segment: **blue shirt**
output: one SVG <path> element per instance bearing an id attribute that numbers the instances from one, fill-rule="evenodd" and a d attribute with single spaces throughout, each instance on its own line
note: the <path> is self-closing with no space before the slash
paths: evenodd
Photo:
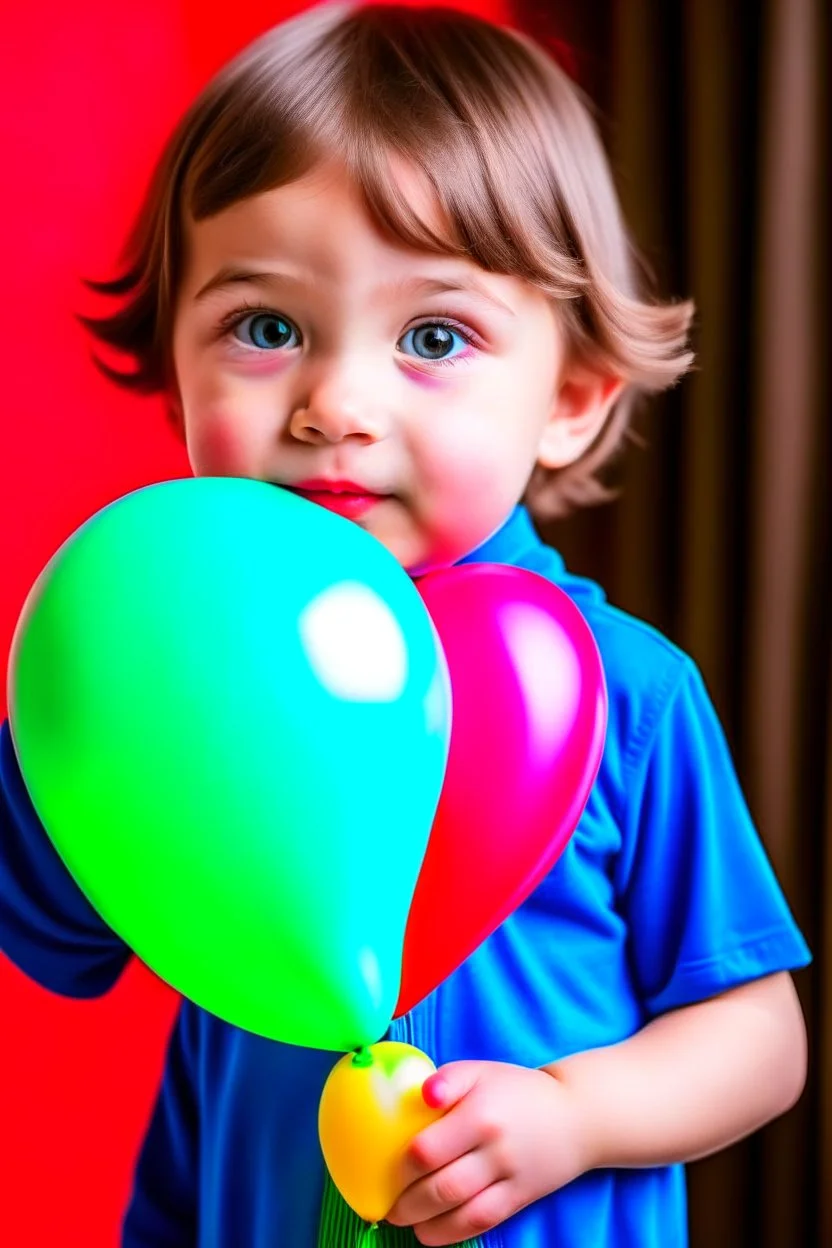
<path id="1" fill-rule="evenodd" d="M 609 720 L 603 763 L 583 816 L 563 856 L 528 900 L 431 996 L 390 1028 L 389 1036 L 414 1042 L 437 1062 L 482 1058 L 538 1066 L 580 1051 L 621 1041 L 663 1012 L 696 1002 L 756 978 L 805 965 L 810 959 L 753 826 L 718 721 L 696 666 L 655 630 L 608 605 L 599 586 L 568 574 L 559 555 L 539 542 L 525 509 L 518 508 L 501 530 L 467 559 L 514 564 L 547 576 L 574 598 L 600 646 L 608 686 Z M 240 1031 L 185 1001 L 173 1032 L 160 1095 L 140 1158 L 124 1229 L 123 1248 L 315 1248 L 325 1174 L 317 1137 L 317 1105 L 335 1055 L 283 1045 Z M 111 988 L 130 953 L 100 919 L 68 875 L 34 814 L 16 765 L 7 725 L 0 731 L 0 947 L 28 974 L 50 990 L 75 997 L 96 996 Z M 687 1242 L 684 1170 L 678 1167 L 592 1172 L 527 1208 L 477 1242 L 489 1248 L 682 1248 Z M 356 1225 L 327 1185 L 328 1234 L 320 1248 L 355 1248 Z M 378 1245 L 415 1243 L 410 1232 L 388 1231 Z"/>

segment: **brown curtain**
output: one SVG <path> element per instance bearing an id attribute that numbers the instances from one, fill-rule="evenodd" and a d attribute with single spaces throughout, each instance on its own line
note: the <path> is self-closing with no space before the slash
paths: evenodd
<path id="1" fill-rule="evenodd" d="M 638 426 L 644 444 L 623 456 L 612 477 L 622 491 L 618 502 L 543 529 L 573 568 L 600 579 L 614 602 L 655 624 L 692 654 L 701 667 L 725 726 L 752 812 L 816 962 L 797 978 L 810 1032 L 812 1074 L 797 1108 L 748 1141 L 690 1168 L 691 1231 L 693 1248 L 829 1248 L 832 1244 L 832 524 L 830 518 L 829 331 L 828 0 L 766 0 L 747 6 L 720 0 L 516 0 L 517 25 L 569 46 L 576 76 L 597 104 L 628 219 L 663 293 L 695 298 L 697 371 L 643 414 Z"/>

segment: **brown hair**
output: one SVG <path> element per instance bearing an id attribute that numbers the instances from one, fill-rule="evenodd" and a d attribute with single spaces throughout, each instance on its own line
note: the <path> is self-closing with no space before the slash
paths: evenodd
<path id="1" fill-rule="evenodd" d="M 594 445 L 576 464 L 553 474 L 552 512 L 608 496 L 594 475 L 623 440 L 635 396 L 671 386 L 692 363 L 686 340 L 693 310 L 689 303 L 665 304 L 641 297 L 633 253 L 601 142 L 580 91 L 549 55 L 529 38 L 446 7 L 414 9 L 373 4 L 365 7 L 324 5 L 269 31 L 224 68 L 193 103 L 169 141 L 127 246 L 124 273 L 113 281 L 90 284 L 94 290 L 123 299 L 117 312 L 84 321 L 102 342 L 134 358 L 136 368 L 123 373 L 99 361 L 109 376 L 130 389 L 153 393 L 175 387 L 170 350 L 176 295 L 183 270 L 184 221 L 205 219 L 247 197 L 287 184 L 333 156 L 346 165 L 378 223 L 409 246 L 469 258 L 486 269 L 524 278 L 557 301 L 573 357 L 628 382 Z M 428 178 L 448 229 L 440 236 L 418 217 L 390 173 L 390 158 L 404 159 Z"/>

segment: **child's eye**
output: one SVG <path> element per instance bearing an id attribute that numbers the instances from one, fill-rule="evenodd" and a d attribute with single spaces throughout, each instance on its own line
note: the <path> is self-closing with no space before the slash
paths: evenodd
<path id="1" fill-rule="evenodd" d="M 443 322 L 429 322 L 408 330 L 398 344 L 402 350 L 421 359 L 431 361 L 443 361 L 453 358 L 470 345 L 470 339 L 465 336 L 461 330 Z"/>
<path id="2" fill-rule="evenodd" d="M 294 325 L 285 318 L 273 312 L 257 312 L 238 320 L 231 327 L 236 338 L 246 345 L 262 350 L 276 350 L 299 345 L 300 337 Z"/>

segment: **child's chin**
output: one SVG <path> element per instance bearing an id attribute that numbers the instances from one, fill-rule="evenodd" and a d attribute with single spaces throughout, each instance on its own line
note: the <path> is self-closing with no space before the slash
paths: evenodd
<path id="1" fill-rule="evenodd" d="M 454 561 L 450 559 L 442 560 L 438 559 L 436 560 L 428 560 L 410 565 L 403 563 L 403 567 L 411 578 L 417 579 L 430 573 L 439 571 L 452 566 Z"/>
<path id="2" fill-rule="evenodd" d="M 431 542 L 424 533 L 413 532 L 410 528 L 394 529 L 392 525 L 375 527 L 369 523 L 360 525 L 379 541 L 396 560 L 410 577 L 414 579 L 451 567 L 469 551 L 458 548 L 452 543 Z"/>

